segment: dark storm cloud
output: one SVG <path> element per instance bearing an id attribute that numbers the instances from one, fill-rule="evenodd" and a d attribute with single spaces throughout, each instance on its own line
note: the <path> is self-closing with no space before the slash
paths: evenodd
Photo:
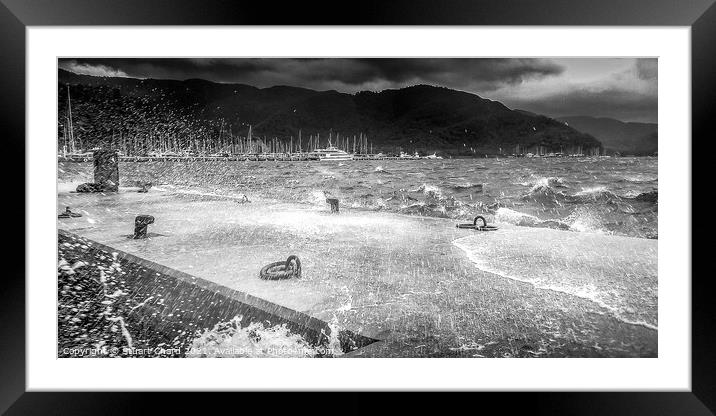
<path id="1" fill-rule="evenodd" d="M 417 84 L 437 85 L 478 94 L 483 97 L 498 100 L 513 108 L 519 108 L 550 116 L 585 115 L 615 118 L 626 121 L 657 121 L 657 59 L 602 58 L 560 58 L 546 59 L 524 58 L 217 58 L 185 58 L 177 59 L 155 58 L 75 58 L 59 60 L 59 67 L 78 73 L 99 76 L 118 76 L 180 80 L 196 78 L 225 83 L 239 83 L 262 87 L 286 85 L 322 90 L 334 90 L 351 93 L 363 90 L 377 91 Z"/>
<path id="2" fill-rule="evenodd" d="M 636 67 L 638 78 L 644 80 L 652 80 L 657 78 L 658 67 L 658 63 L 657 59 L 638 59 L 636 62 Z"/>
<path id="3" fill-rule="evenodd" d="M 405 59 L 374 59 L 370 58 L 344 59 L 209 59 L 202 58 L 192 59 L 78 59 L 60 59 L 60 67 L 75 72 L 93 75 L 116 75 L 140 78 L 158 78 L 177 79 L 200 78 L 218 82 L 244 83 L 262 87 L 282 84 L 317 89 L 336 89 L 343 92 L 354 92 L 366 89 L 398 88 L 407 85 L 419 83 L 435 84 L 462 90 L 475 91 L 490 91 L 505 85 L 520 83 L 526 80 L 558 75 L 565 70 L 559 65 L 546 59 Z"/>

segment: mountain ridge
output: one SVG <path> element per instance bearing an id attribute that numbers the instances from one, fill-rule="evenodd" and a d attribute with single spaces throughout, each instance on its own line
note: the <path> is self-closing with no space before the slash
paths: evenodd
<path id="1" fill-rule="evenodd" d="M 579 130 L 592 135 L 599 140 L 607 151 L 627 155 L 654 155 L 658 150 L 658 123 L 626 122 L 611 118 L 605 117 L 581 116 L 567 116 L 556 118 Z"/>
<path id="2" fill-rule="evenodd" d="M 319 91 L 294 86 L 274 86 L 261 88 L 245 84 L 223 84 L 201 79 L 173 80 L 100 77 L 77 74 L 60 69 L 58 75 L 59 123 L 63 122 L 67 107 L 66 85 L 70 85 L 73 117 L 78 123 L 77 133 L 86 137 L 87 146 L 113 142 L 117 135 L 137 136 L 168 135 L 183 143 L 201 138 L 210 141 L 221 140 L 222 134 L 245 136 L 251 124 L 254 135 L 266 141 L 274 137 L 286 141 L 302 132 L 304 137 L 320 135 L 321 139 L 339 134 L 343 138 L 366 134 L 377 151 L 394 152 L 401 151 L 470 156 L 489 154 L 509 154 L 519 150 L 523 152 L 539 146 L 548 151 L 559 151 L 563 149 L 601 149 L 601 143 L 595 138 L 551 118 L 540 115 L 529 115 L 509 108 L 500 102 L 469 93 L 437 86 L 419 85 L 377 92 L 365 91 L 349 94 L 333 90 Z"/>

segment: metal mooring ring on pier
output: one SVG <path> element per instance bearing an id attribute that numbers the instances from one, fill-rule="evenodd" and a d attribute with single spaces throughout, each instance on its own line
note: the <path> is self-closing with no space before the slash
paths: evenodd
<path id="1" fill-rule="evenodd" d="M 286 261 L 276 262 L 267 265 L 262 268 L 259 274 L 259 278 L 266 280 L 281 280 L 295 277 L 300 278 L 301 276 L 301 263 L 299 258 L 294 255 L 290 255 Z"/>
<path id="2" fill-rule="evenodd" d="M 476 216 L 472 224 L 457 224 L 456 227 L 463 229 L 473 229 L 479 231 L 496 231 L 498 228 L 495 226 L 486 225 L 488 224 L 483 216 Z M 482 220 L 482 225 L 480 226 L 477 225 L 478 220 Z"/>
<path id="3" fill-rule="evenodd" d="M 474 229 L 478 231 L 493 231 L 497 230 L 497 227 L 493 226 L 488 226 L 486 221 L 484 217 L 480 216 L 476 216 L 473 222 Z M 481 219 L 483 224 L 482 226 L 478 226 L 477 223 L 478 219 Z"/>

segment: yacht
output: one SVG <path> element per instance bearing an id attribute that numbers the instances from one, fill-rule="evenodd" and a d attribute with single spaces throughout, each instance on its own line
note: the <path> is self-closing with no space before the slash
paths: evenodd
<path id="1" fill-rule="evenodd" d="M 354 159 L 354 154 L 350 154 L 333 146 L 329 144 L 328 148 L 322 149 L 316 149 L 312 152 L 313 156 L 317 156 L 320 161 L 348 161 Z"/>

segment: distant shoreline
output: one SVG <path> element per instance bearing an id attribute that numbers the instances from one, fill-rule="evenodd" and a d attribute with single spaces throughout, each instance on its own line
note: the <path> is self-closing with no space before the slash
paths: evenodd
<path id="1" fill-rule="evenodd" d="M 620 156 L 563 156 L 559 157 L 555 156 L 536 156 L 532 157 L 504 155 L 465 156 L 445 157 L 438 159 L 424 157 L 416 158 L 404 158 L 393 156 L 375 158 L 367 157 L 350 160 L 336 161 L 323 161 L 313 158 L 301 158 L 297 156 L 287 157 L 251 157 L 238 155 L 225 157 L 219 156 L 193 156 L 189 157 L 175 156 L 121 156 L 119 161 L 124 162 L 168 161 L 221 161 L 254 162 L 279 161 L 284 162 L 316 162 L 329 163 L 336 162 L 341 163 L 357 161 L 403 160 L 406 161 L 413 161 L 417 160 L 424 161 L 441 161 L 455 159 L 463 160 L 472 159 L 524 159 L 588 159 L 611 158 L 658 158 L 658 155 Z M 58 155 L 57 160 L 63 162 L 89 162 L 93 160 L 92 156 L 83 156 L 67 157 Z"/>

